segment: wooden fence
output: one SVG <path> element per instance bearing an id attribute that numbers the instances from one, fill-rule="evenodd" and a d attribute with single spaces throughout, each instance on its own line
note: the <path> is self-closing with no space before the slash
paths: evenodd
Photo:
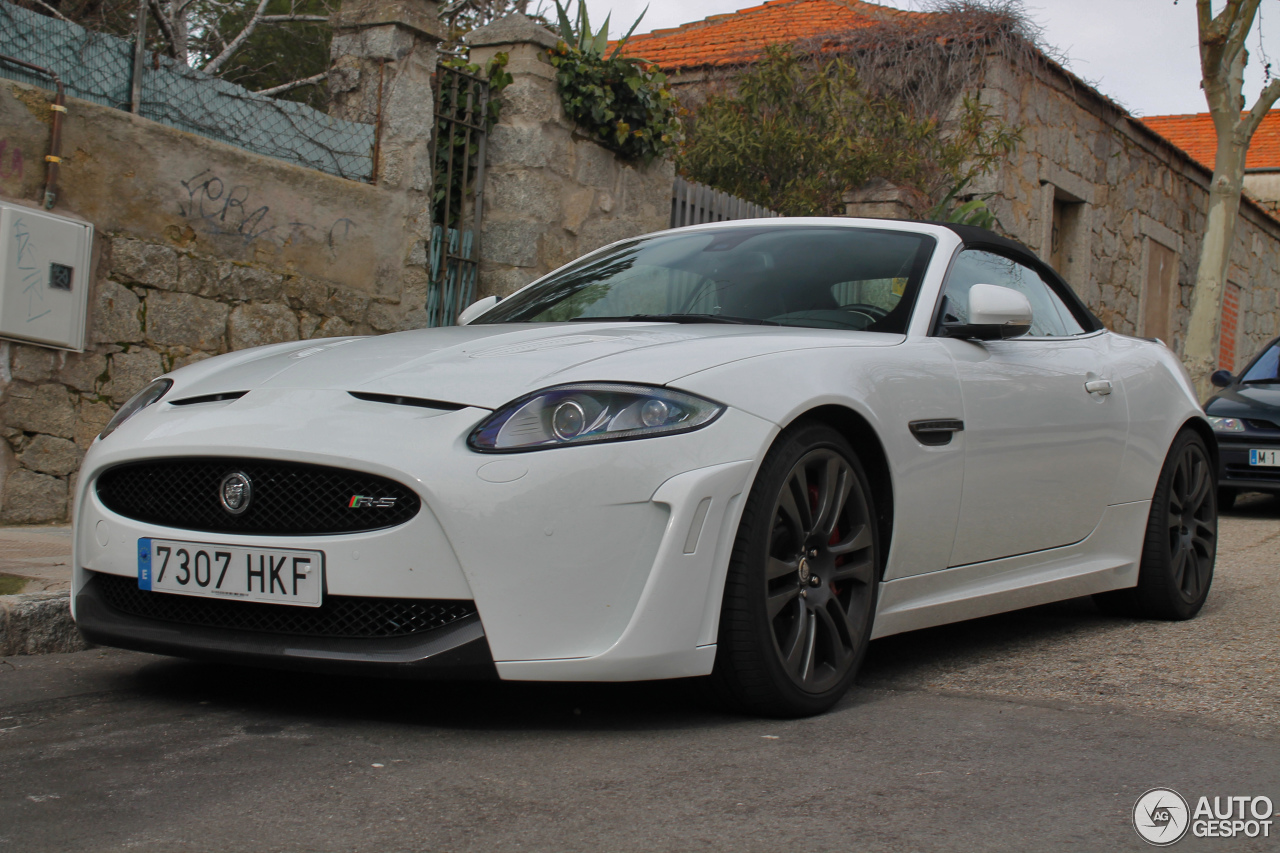
<path id="1" fill-rule="evenodd" d="M 781 214 L 707 186 L 676 177 L 673 188 L 670 227 L 676 227 L 728 220 L 777 217 Z"/>

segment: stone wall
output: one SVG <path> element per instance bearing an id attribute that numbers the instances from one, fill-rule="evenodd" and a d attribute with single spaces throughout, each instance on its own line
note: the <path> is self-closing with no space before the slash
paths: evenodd
<path id="1" fill-rule="evenodd" d="M 287 164 L 99 105 L 70 98 L 63 126 L 60 192 L 55 213 L 81 218 L 95 225 L 94 268 L 85 352 L 77 353 L 18 343 L 0 343 L 0 523 L 64 522 L 82 454 L 122 402 L 161 373 L 213 355 L 274 342 L 339 335 L 380 333 L 424 325 L 427 284 L 424 235 L 429 234 L 431 87 L 435 40 L 422 31 L 369 11 L 367 2 L 341 20 L 335 48 L 357 52 L 359 61 L 335 63 L 342 103 L 369 103 L 366 90 L 380 85 L 364 65 L 380 68 L 383 99 L 385 153 L 374 186 Z M 0 79 L 0 199 L 36 207 L 43 183 L 43 160 L 49 145 L 51 91 Z M 435 20 L 435 4 L 426 0 L 396 0 L 392 11 L 424 10 Z"/>
<path id="2" fill-rule="evenodd" d="M 1051 258 L 1056 201 L 1060 246 L 1056 266 L 1109 328 L 1127 334 L 1150 335 L 1165 306 L 1149 306 L 1152 258 L 1163 248 L 1176 256 L 1176 279 L 1168 304 L 1168 345 L 1181 353 L 1204 225 L 1211 172 L 1084 83 L 1048 64 L 1035 68 L 990 66 L 981 99 L 996 107 L 1001 118 L 1022 128 L 1023 142 L 1007 165 L 976 191 L 997 193 L 991 203 L 1003 229 L 1047 259 Z M 1245 198 L 1238 222 L 1229 281 L 1241 288 L 1241 320 L 1236 344 L 1237 368 L 1280 329 L 1280 223 L 1261 206 Z"/>
<path id="3" fill-rule="evenodd" d="M 667 161 L 646 166 L 620 161 L 613 153 L 581 135 L 562 110 L 552 69 L 542 52 L 557 40 L 548 32 L 517 13 L 468 35 L 472 62 L 484 67 L 497 52 L 509 55 L 508 70 L 515 79 L 503 93 L 500 120 L 488 139 L 478 295 L 505 295 L 585 253 L 620 239 L 668 228 L 675 168 Z"/>

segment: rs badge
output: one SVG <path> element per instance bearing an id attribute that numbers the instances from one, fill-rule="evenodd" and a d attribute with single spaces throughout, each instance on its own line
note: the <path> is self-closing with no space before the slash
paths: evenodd
<path id="1" fill-rule="evenodd" d="M 376 498 L 368 496 L 353 495 L 348 504 L 349 508 L 392 508 L 396 502 L 397 498 L 391 497 Z"/>

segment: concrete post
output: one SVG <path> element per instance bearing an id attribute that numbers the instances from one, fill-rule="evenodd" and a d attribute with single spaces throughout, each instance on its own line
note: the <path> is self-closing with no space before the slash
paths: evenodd
<path id="1" fill-rule="evenodd" d="M 430 184 L 429 144 L 432 130 L 434 105 L 431 84 L 437 61 L 437 46 L 442 39 L 437 0 L 344 0 L 333 19 L 334 35 L 331 45 L 332 63 L 328 81 L 332 99 L 330 114 L 343 119 L 377 124 L 377 185 L 426 192 Z"/>
<path id="2" fill-rule="evenodd" d="M 913 219 L 912 194 L 910 190 L 893 184 L 882 178 L 872 178 L 867 183 L 843 195 L 842 200 L 845 205 L 845 216 L 858 218 Z"/>
<path id="3" fill-rule="evenodd" d="M 484 68 L 497 53 L 508 54 L 506 69 L 514 79 L 502 93 L 499 121 L 488 138 L 478 296 L 508 293 L 580 255 L 613 241 L 665 228 L 669 221 L 674 169 L 667 161 L 644 166 L 626 162 L 579 132 L 563 111 L 555 80 L 555 69 L 546 61 L 546 50 L 558 42 L 557 36 L 517 12 L 467 35 L 471 62 Z"/>
<path id="4" fill-rule="evenodd" d="M 387 305 L 382 327 L 407 328 L 423 325 L 429 284 L 425 260 L 431 229 L 432 168 L 430 148 L 434 124 L 434 99 L 432 81 L 438 62 L 438 44 L 442 39 L 438 0 L 344 0 L 333 19 L 332 62 L 329 77 L 332 116 L 376 125 L 373 184 L 400 193 L 404 201 L 404 241 L 398 256 L 388 254 L 372 272 L 375 299 Z M 422 306 L 406 312 L 406 305 Z"/>

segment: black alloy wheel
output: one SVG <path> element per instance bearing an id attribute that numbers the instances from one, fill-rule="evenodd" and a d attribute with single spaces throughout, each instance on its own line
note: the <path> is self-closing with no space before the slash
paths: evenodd
<path id="1" fill-rule="evenodd" d="M 1136 587 L 1094 596 L 1101 610 L 1110 614 L 1169 620 L 1182 620 L 1194 617 L 1203 606 L 1212 583 L 1216 553 L 1218 517 L 1216 470 L 1204 441 L 1192 430 L 1184 430 L 1173 442 L 1158 481 L 1150 512 Z"/>
<path id="2" fill-rule="evenodd" d="M 782 438 L 768 454 L 745 507 L 727 580 L 713 682 L 722 696 L 738 709 L 778 716 L 798 716 L 819 713 L 834 704 L 853 682 L 867 646 L 875 604 L 879 566 L 876 516 L 866 475 L 851 447 L 839 433 L 823 425 L 807 425 Z"/>

